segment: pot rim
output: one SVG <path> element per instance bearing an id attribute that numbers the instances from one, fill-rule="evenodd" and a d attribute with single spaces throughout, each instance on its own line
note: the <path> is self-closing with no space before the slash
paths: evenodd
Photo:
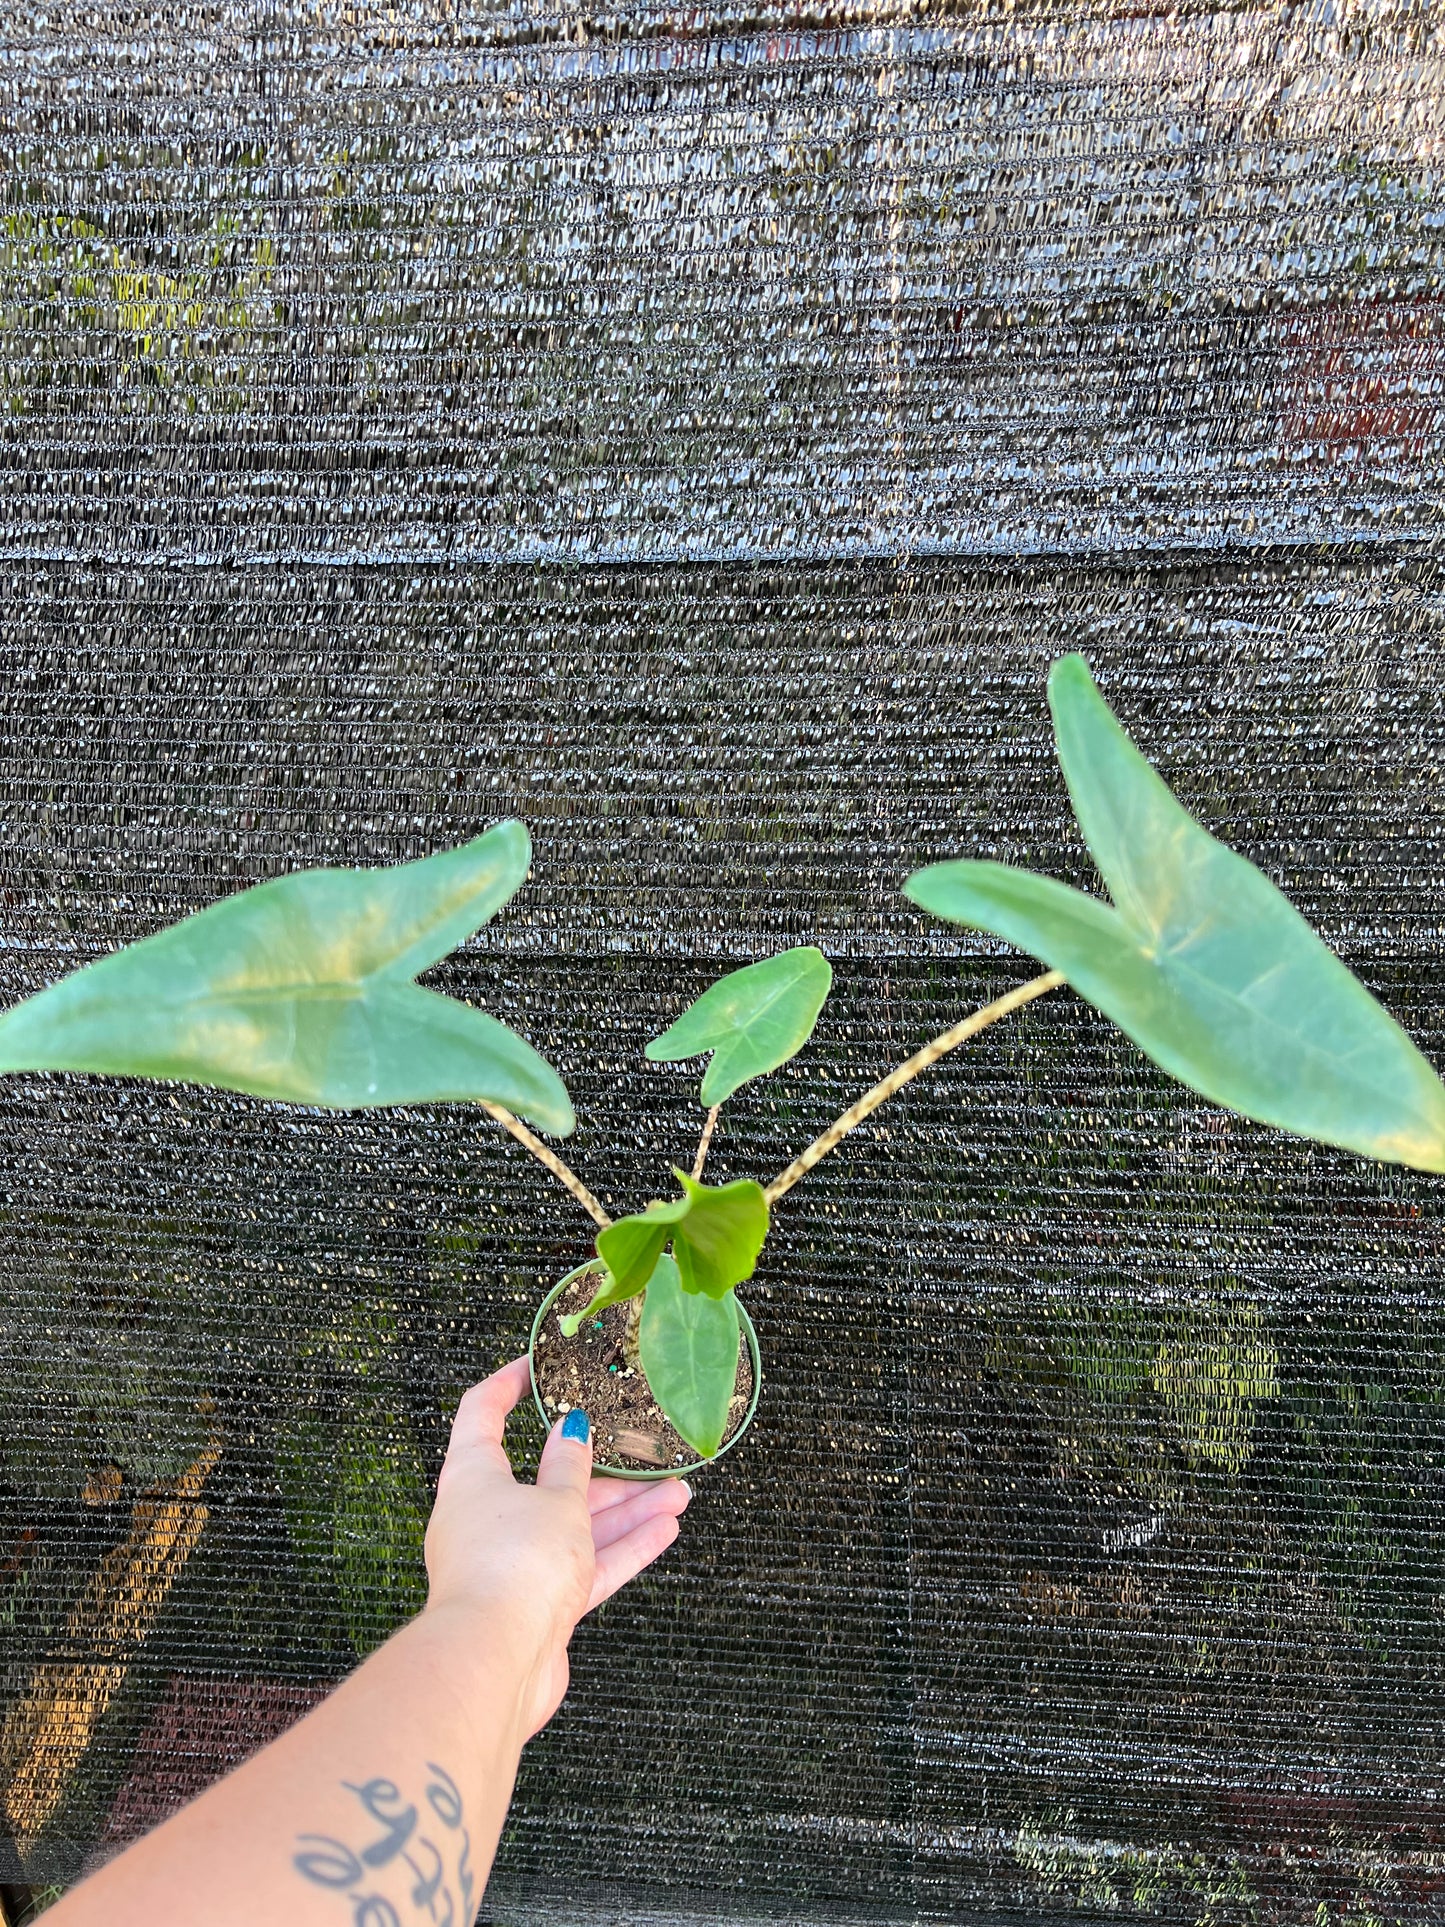
<path id="1" fill-rule="evenodd" d="M 737 1429 L 711 1459 L 700 1459 L 684 1465 L 654 1469 L 623 1468 L 594 1464 L 595 1475 L 643 1482 L 688 1476 L 713 1464 L 734 1446 L 749 1429 L 756 1411 L 762 1386 L 762 1369 L 756 1332 L 747 1308 L 738 1300 L 739 1317 L 743 1336 L 747 1344 L 753 1372 L 753 1389 L 750 1402 Z M 547 1312 L 562 1291 L 584 1273 L 599 1266 L 595 1257 L 575 1268 L 550 1288 L 534 1316 L 529 1336 L 528 1357 L 530 1383 L 535 1407 L 548 1432 L 556 1421 L 550 1419 L 543 1405 L 535 1374 L 535 1349 L 537 1336 Z"/>

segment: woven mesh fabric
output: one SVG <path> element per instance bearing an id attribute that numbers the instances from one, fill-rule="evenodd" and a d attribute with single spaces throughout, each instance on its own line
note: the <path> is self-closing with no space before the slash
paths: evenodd
<path id="1" fill-rule="evenodd" d="M 304 864 L 398 862 L 522 815 L 537 847 L 526 891 L 430 980 L 507 1018 L 560 1066 L 578 1103 L 575 1167 L 614 1209 L 640 1204 L 696 1140 L 694 1073 L 644 1064 L 641 1047 L 722 969 L 800 941 L 828 950 L 837 987 L 805 1055 L 727 1107 L 709 1170 L 768 1178 L 863 1087 L 966 1009 L 1031 973 L 1026 959 L 915 915 L 897 886 L 923 860 L 980 853 L 1089 881 L 1052 753 L 1042 682 L 1057 653 L 1081 648 L 1131 731 L 1193 810 L 1270 874 L 1440 1062 L 1445 824 L 1441 721 L 1442 51 L 1435 9 L 1344 1 L 1306 8 L 630 7 L 608 14 L 450 3 L 89 8 L 63 1 L 0 20 L 0 381 L 7 409 L 0 477 L 0 1002 L 228 892 Z M 788 1197 L 752 1287 L 766 1375 L 755 1428 L 699 1485 L 678 1547 L 577 1636 L 570 1698 L 528 1754 L 483 1919 L 644 1925 L 1148 1920 L 1325 1927 L 1437 1920 L 1445 1900 L 1445 1185 L 1239 1123 L 1167 1083 L 1104 1021 L 1064 992 L 935 1067 Z M 521 1345 L 542 1290 L 587 1251 L 588 1222 L 511 1141 L 460 1107 L 337 1117 L 183 1088 L 17 1075 L 0 1088 L 0 1878 L 63 1885 L 295 1719 L 421 1600 L 420 1531 L 456 1395 Z"/>

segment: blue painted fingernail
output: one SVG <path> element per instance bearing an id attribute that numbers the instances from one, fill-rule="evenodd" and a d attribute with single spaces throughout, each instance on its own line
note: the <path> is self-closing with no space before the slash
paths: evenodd
<path id="1" fill-rule="evenodd" d="M 564 1417 L 561 1430 L 563 1437 L 586 1442 L 590 1436 L 590 1425 L 587 1413 L 580 1407 L 573 1407 Z"/>

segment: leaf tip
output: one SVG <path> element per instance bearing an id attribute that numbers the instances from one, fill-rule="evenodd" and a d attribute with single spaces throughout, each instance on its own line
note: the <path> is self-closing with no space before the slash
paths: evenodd
<path id="1" fill-rule="evenodd" d="M 1065 734 L 1085 727 L 1085 721 L 1106 723 L 1111 733 L 1126 734 L 1113 710 L 1100 690 L 1083 655 L 1076 652 L 1059 658 L 1051 667 L 1047 683 L 1047 697 L 1061 760 L 1065 763 L 1065 779 L 1069 781 L 1069 761 L 1064 740 Z M 1130 740 L 1130 748 L 1139 753 Z"/>
<path id="2" fill-rule="evenodd" d="M 505 902 L 525 882 L 530 871 L 533 852 L 530 834 L 525 823 L 519 818 L 505 818 L 492 825 L 485 831 L 450 852 L 442 853 L 450 857 L 473 856 L 495 864 L 500 857 L 506 876 L 506 896 L 500 901 Z"/>
<path id="3" fill-rule="evenodd" d="M 927 914 L 947 921 L 960 921 L 953 908 L 947 906 L 946 888 L 957 884 L 967 871 L 969 859 L 947 859 L 923 867 L 907 876 L 902 886 L 902 895 Z"/>
<path id="4" fill-rule="evenodd" d="M 545 1095 L 533 1094 L 527 1102 L 516 1100 L 511 1107 L 548 1137 L 561 1140 L 570 1137 L 576 1130 L 577 1122 L 576 1113 L 561 1078 L 556 1078 L 556 1090 L 548 1090 Z M 552 1070 L 543 1058 L 542 1063 L 547 1072 Z"/>
<path id="5" fill-rule="evenodd" d="M 498 822 L 489 834 L 503 836 L 525 855 L 529 864 L 532 856 L 532 845 L 530 833 L 524 821 L 519 818 L 505 818 Z"/>
<path id="6" fill-rule="evenodd" d="M 1047 681 L 1047 691 L 1051 702 L 1057 692 L 1084 689 L 1096 690 L 1097 686 L 1084 656 L 1078 652 L 1071 652 L 1053 661 L 1049 671 Z"/>
<path id="7" fill-rule="evenodd" d="M 738 1086 L 727 1079 L 717 1068 L 717 1059 L 715 1055 L 707 1067 L 699 1088 L 699 1104 L 704 1110 L 709 1110 L 722 1103 L 735 1093 Z"/>

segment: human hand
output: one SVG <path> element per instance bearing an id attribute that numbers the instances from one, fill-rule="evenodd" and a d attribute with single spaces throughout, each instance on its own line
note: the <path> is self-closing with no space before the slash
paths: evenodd
<path id="1" fill-rule="evenodd" d="M 427 1613 L 458 1610 L 471 1613 L 485 1628 L 480 1637 L 511 1640 L 523 1674 L 522 1713 L 524 1739 L 538 1732 L 560 1705 L 568 1683 L 567 1644 L 578 1620 L 658 1557 L 678 1535 L 678 1518 L 692 1495 L 680 1479 L 644 1483 L 591 1476 L 591 1442 L 552 1428 L 543 1451 L 535 1487 L 516 1482 L 502 1442 L 506 1416 L 531 1388 L 528 1361 L 522 1356 L 467 1391 L 459 1405 L 426 1534 L 425 1553 L 429 1582 Z"/>

